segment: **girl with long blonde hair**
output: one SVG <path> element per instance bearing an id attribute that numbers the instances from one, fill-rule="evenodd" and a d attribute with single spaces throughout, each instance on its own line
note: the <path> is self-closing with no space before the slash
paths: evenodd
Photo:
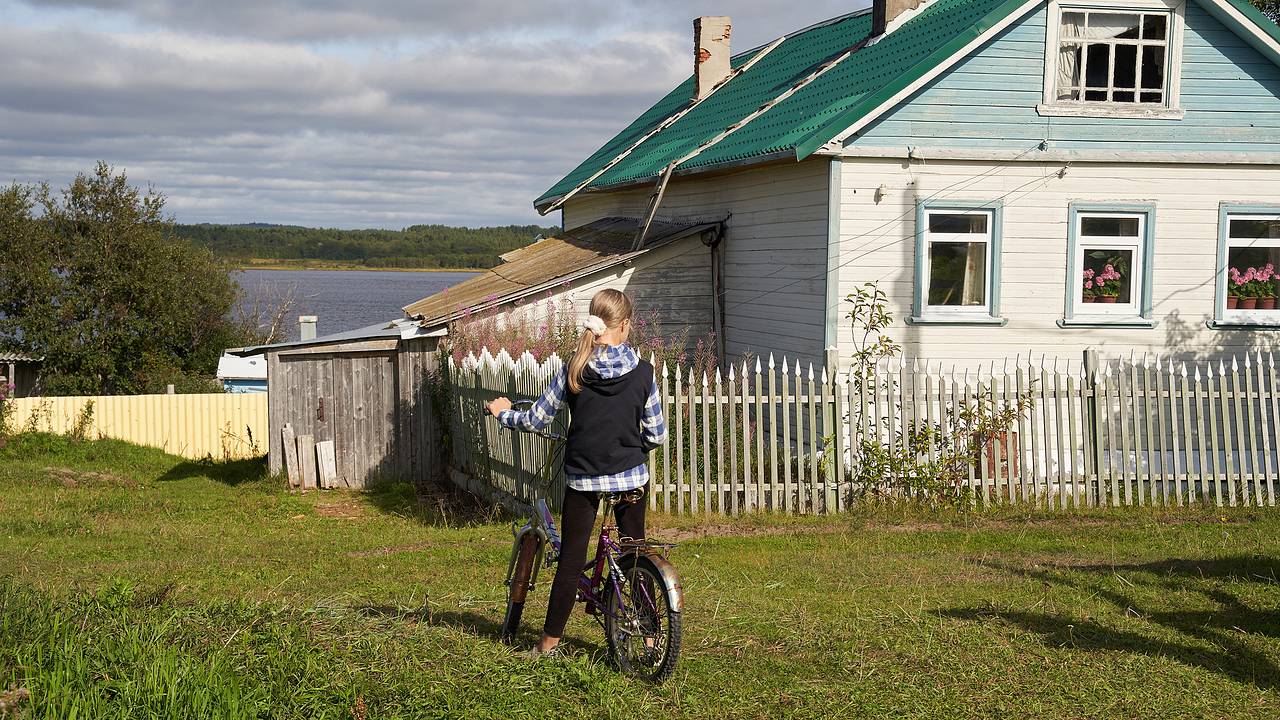
<path id="1" fill-rule="evenodd" d="M 504 426 L 536 432 L 548 426 L 562 406 L 571 409 L 564 461 L 567 484 L 562 511 L 562 550 L 552 585 L 547 615 L 540 641 L 530 653 L 534 657 L 555 653 L 576 598 L 578 578 L 585 560 L 602 493 L 647 490 L 649 474 L 646 462 L 649 451 L 667 441 L 667 430 L 652 364 L 642 360 L 628 343 L 633 311 L 631 300 L 619 290 L 605 289 L 593 295 L 576 352 L 554 377 L 544 395 L 527 411 L 516 412 L 507 398 L 501 396 L 486 407 Z M 620 535 L 639 540 L 645 538 L 645 502 L 642 495 L 640 501 L 614 506 Z"/>

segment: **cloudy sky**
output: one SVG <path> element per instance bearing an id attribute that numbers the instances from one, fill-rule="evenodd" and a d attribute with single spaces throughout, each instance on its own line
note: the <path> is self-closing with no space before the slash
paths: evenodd
<path id="1" fill-rule="evenodd" d="M 136 184 L 151 184 L 169 197 L 169 210 L 182 222 L 270 222 L 339 227 L 398 227 L 431 222 L 472 225 L 535 222 L 531 200 L 688 74 L 692 64 L 691 18 L 702 13 L 733 16 L 735 50 L 748 49 L 794 29 L 865 6 L 868 0 L 787 2 L 775 0 L 469 0 L 445 3 L 434 0 L 205 0 L 0 0 L 0 174 L 0 181 L 64 183 L 102 159 L 126 171 Z"/>

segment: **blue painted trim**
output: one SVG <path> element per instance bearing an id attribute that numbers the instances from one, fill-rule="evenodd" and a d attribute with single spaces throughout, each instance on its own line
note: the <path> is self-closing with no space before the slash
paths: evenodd
<path id="1" fill-rule="evenodd" d="M 840 302 L 840 270 L 841 226 L 840 219 L 842 188 L 842 169 L 843 161 L 835 156 L 831 161 L 828 176 L 829 189 L 827 210 L 828 218 L 827 241 L 826 297 L 824 343 L 824 348 L 837 348 Z"/>
<path id="2" fill-rule="evenodd" d="M 1007 321 L 1000 318 L 1001 255 L 1003 228 L 1003 200 L 973 200 L 953 199 L 941 200 L 917 199 L 915 211 L 915 244 L 913 310 L 909 324 L 995 324 L 1003 326 Z M 938 319 L 925 317 L 927 289 L 924 285 L 924 269 L 928 254 L 925 237 L 925 213 L 933 210 L 978 211 L 990 211 L 992 216 L 991 237 L 989 252 L 989 280 L 988 315 L 994 322 L 989 322 L 980 317 L 957 318 L 953 320 L 949 318 Z"/>
<path id="3" fill-rule="evenodd" d="M 1114 326 L 1127 321 L 1122 317 L 1110 322 L 1086 314 L 1087 320 L 1083 323 L 1077 320 L 1074 303 L 1075 284 L 1079 283 L 1080 271 L 1076 264 L 1078 216 L 1082 213 L 1125 213 L 1146 215 L 1142 245 L 1143 264 L 1139 303 L 1141 320 L 1152 320 L 1152 311 L 1154 254 L 1156 219 L 1156 205 L 1152 203 L 1107 204 L 1097 203 L 1070 203 L 1069 208 L 1068 224 L 1067 275 L 1064 296 L 1064 319 L 1059 323 L 1061 327 L 1080 325 Z M 1130 325 L 1140 327 L 1144 325 Z"/>
<path id="4" fill-rule="evenodd" d="M 1262 205 L 1222 202 L 1219 207 L 1218 250 L 1215 277 L 1215 291 L 1213 320 L 1209 324 L 1210 329 L 1226 329 L 1230 328 L 1249 329 L 1267 328 L 1272 326 L 1244 323 L 1233 324 L 1225 320 L 1227 289 L 1227 283 L 1229 216 L 1236 214 L 1267 214 L 1280 215 L 1280 205 Z"/>

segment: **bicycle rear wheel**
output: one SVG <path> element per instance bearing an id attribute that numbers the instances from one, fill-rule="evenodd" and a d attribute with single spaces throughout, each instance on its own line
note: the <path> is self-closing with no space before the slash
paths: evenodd
<path id="1" fill-rule="evenodd" d="M 675 670 L 681 646 L 682 628 L 680 589 L 673 570 L 662 559 L 640 554 L 628 554 L 619 559 L 624 580 L 619 591 L 615 591 L 614 578 L 610 578 L 606 591 L 605 631 L 611 657 L 622 672 L 656 683 L 664 682 Z M 660 570 L 659 561 L 666 567 Z"/>
<path id="2" fill-rule="evenodd" d="M 532 576 L 539 544 L 538 538 L 531 532 L 523 535 L 513 551 L 517 554 L 508 586 L 508 602 L 499 637 L 502 642 L 511 643 L 517 634 Z"/>

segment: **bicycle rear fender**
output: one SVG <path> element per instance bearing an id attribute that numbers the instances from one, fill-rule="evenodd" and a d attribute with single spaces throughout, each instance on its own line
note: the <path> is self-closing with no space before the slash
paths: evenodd
<path id="1" fill-rule="evenodd" d="M 664 558 L 655 554 L 642 555 L 652 562 L 660 575 L 668 598 L 668 606 L 676 612 L 683 612 L 683 592 L 679 577 L 674 567 Z"/>

